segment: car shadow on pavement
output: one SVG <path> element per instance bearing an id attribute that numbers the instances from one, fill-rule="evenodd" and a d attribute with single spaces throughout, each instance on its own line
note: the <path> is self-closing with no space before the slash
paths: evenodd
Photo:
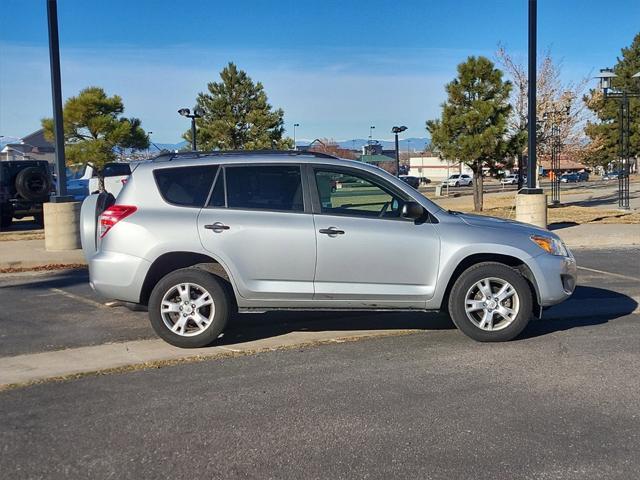
<path id="1" fill-rule="evenodd" d="M 572 297 L 567 301 L 559 305 L 552 307 L 544 312 L 542 319 L 533 319 L 518 338 L 521 340 L 540 336 L 560 331 L 565 331 L 575 328 L 599 325 L 634 313 L 638 307 L 638 302 L 633 298 L 622 293 L 607 289 L 588 286 L 578 286 Z"/>
<path id="2" fill-rule="evenodd" d="M 45 274 L 41 276 L 37 275 L 22 274 L 20 273 L 11 275 L 16 275 L 15 279 L 5 276 L 3 280 L 8 281 L 9 286 L 0 286 L 0 288 L 17 288 L 30 290 L 34 290 L 54 288 L 62 288 L 84 284 L 85 285 L 89 284 L 88 270 L 84 268 L 72 269 L 56 271 L 49 271 Z"/>
<path id="3" fill-rule="evenodd" d="M 351 331 L 394 330 L 446 330 L 455 328 L 448 315 L 442 313 L 410 312 L 369 312 L 365 311 L 349 312 L 336 312 L 275 311 L 259 314 L 239 314 L 232 317 L 223 336 L 217 344 L 224 345 L 241 343 L 284 335 L 293 332 Z"/>

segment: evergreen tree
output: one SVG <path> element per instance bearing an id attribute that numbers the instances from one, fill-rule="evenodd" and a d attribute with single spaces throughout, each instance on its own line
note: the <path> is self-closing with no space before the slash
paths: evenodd
<path id="1" fill-rule="evenodd" d="M 208 92 L 202 92 L 198 94 L 196 106 L 203 110 L 204 116 L 196 120 L 198 148 L 202 150 L 248 150 L 271 149 L 289 149 L 294 147 L 291 138 L 284 138 L 283 109 L 272 110 L 261 82 L 254 83 L 247 73 L 237 68 L 233 63 L 229 63 L 220 73 L 221 81 L 208 83 Z M 191 143 L 191 130 L 182 136 Z"/>
<path id="2" fill-rule="evenodd" d="M 507 123 L 511 110 L 509 99 L 511 83 L 502 79 L 502 73 L 488 58 L 472 56 L 458 66 L 458 77 L 445 86 L 448 96 L 447 100 L 442 106 L 442 115 L 441 119 L 427 121 L 427 129 L 430 133 L 432 144 L 444 158 L 465 163 L 473 170 L 474 207 L 475 211 L 483 211 L 483 166 L 494 170 L 498 162 L 504 162 L 509 152 L 513 149 L 507 135 L 508 127 Z"/>
<path id="3" fill-rule="evenodd" d="M 149 147 L 148 136 L 142 128 L 140 120 L 136 118 L 128 119 L 120 116 L 124 111 L 124 107 L 121 97 L 116 95 L 109 97 L 101 87 L 89 87 L 82 90 L 78 96 L 69 98 L 65 103 L 63 111 L 65 150 L 66 161 L 70 165 L 82 165 L 91 164 L 96 170 L 100 180 L 100 190 L 104 189 L 102 170 L 105 164 L 116 160 L 116 150 L 131 149 L 144 149 Z M 45 135 L 48 140 L 53 141 L 54 137 L 53 119 L 47 118 L 42 120 L 42 125 L 45 130 Z"/>
<path id="4" fill-rule="evenodd" d="M 594 113 L 598 120 L 597 122 L 588 122 L 584 130 L 591 140 L 590 147 L 590 154 L 586 161 L 593 165 L 605 166 L 619 158 L 620 152 L 620 102 L 615 100 L 606 100 L 601 92 L 593 90 L 585 98 L 586 104 Z M 640 33 L 637 33 L 630 47 L 622 49 L 622 58 L 618 57 L 614 70 L 617 77 L 612 80 L 612 87 L 636 93 L 640 93 L 640 79 L 631 77 L 640 71 Z M 640 98 L 629 98 L 629 104 L 631 121 L 630 130 L 630 152 L 632 158 L 640 155 Z"/>

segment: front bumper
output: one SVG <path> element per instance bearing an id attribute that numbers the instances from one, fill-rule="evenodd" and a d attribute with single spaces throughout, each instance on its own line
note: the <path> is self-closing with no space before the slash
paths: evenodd
<path id="1" fill-rule="evenodd" d="M 90 279 L 90 285 L 97 293 L 106 298 L 135 303 L 139 303 L 143 282 L 152 263 L 144 259 L 126 254 L 105 251 L 101 251 L 88 259 Z"/>
<path id="2" fill-rule="evenodd" d="M 538 290 L 540 305 L 546 307 L 560 303 L 569 298 L 574 292 L 577 282 L 577 265 L 574 257 L 570 255 L 565 257 L 552 255 L 543 253 L 533 258 L 530 266 L 536 280 Z"/>

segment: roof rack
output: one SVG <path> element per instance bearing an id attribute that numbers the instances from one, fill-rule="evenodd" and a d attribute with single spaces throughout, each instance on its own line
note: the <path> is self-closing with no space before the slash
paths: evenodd
<path id="1" fill-rule="evenodd" d="M 171 161 L 178 158 L 200 158 L 214 156 L 251 155 L 283 155 L 300 156 L 304 155 L 313 156 L 319 158 L 339 159 L 336 156 L 320 152 L 291 150 L 233 150 L 221 151 L 210 151 L 206 152 L 198 151 L 170 152 L 161 153 L 150 160 L 154 162 L 165 161 Z"/>

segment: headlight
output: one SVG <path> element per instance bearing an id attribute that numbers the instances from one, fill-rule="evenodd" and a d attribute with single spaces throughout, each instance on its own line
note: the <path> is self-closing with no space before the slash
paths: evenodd
<path id="1" fill-rule="evenodd" d="M 535 235 L 533 235 L 529 238 L 541 248 L 547 252 L 553 255 L 562 256 L 568 256 L 568 251 L 564 244 L 561 240 L 550 237 Z"/>

